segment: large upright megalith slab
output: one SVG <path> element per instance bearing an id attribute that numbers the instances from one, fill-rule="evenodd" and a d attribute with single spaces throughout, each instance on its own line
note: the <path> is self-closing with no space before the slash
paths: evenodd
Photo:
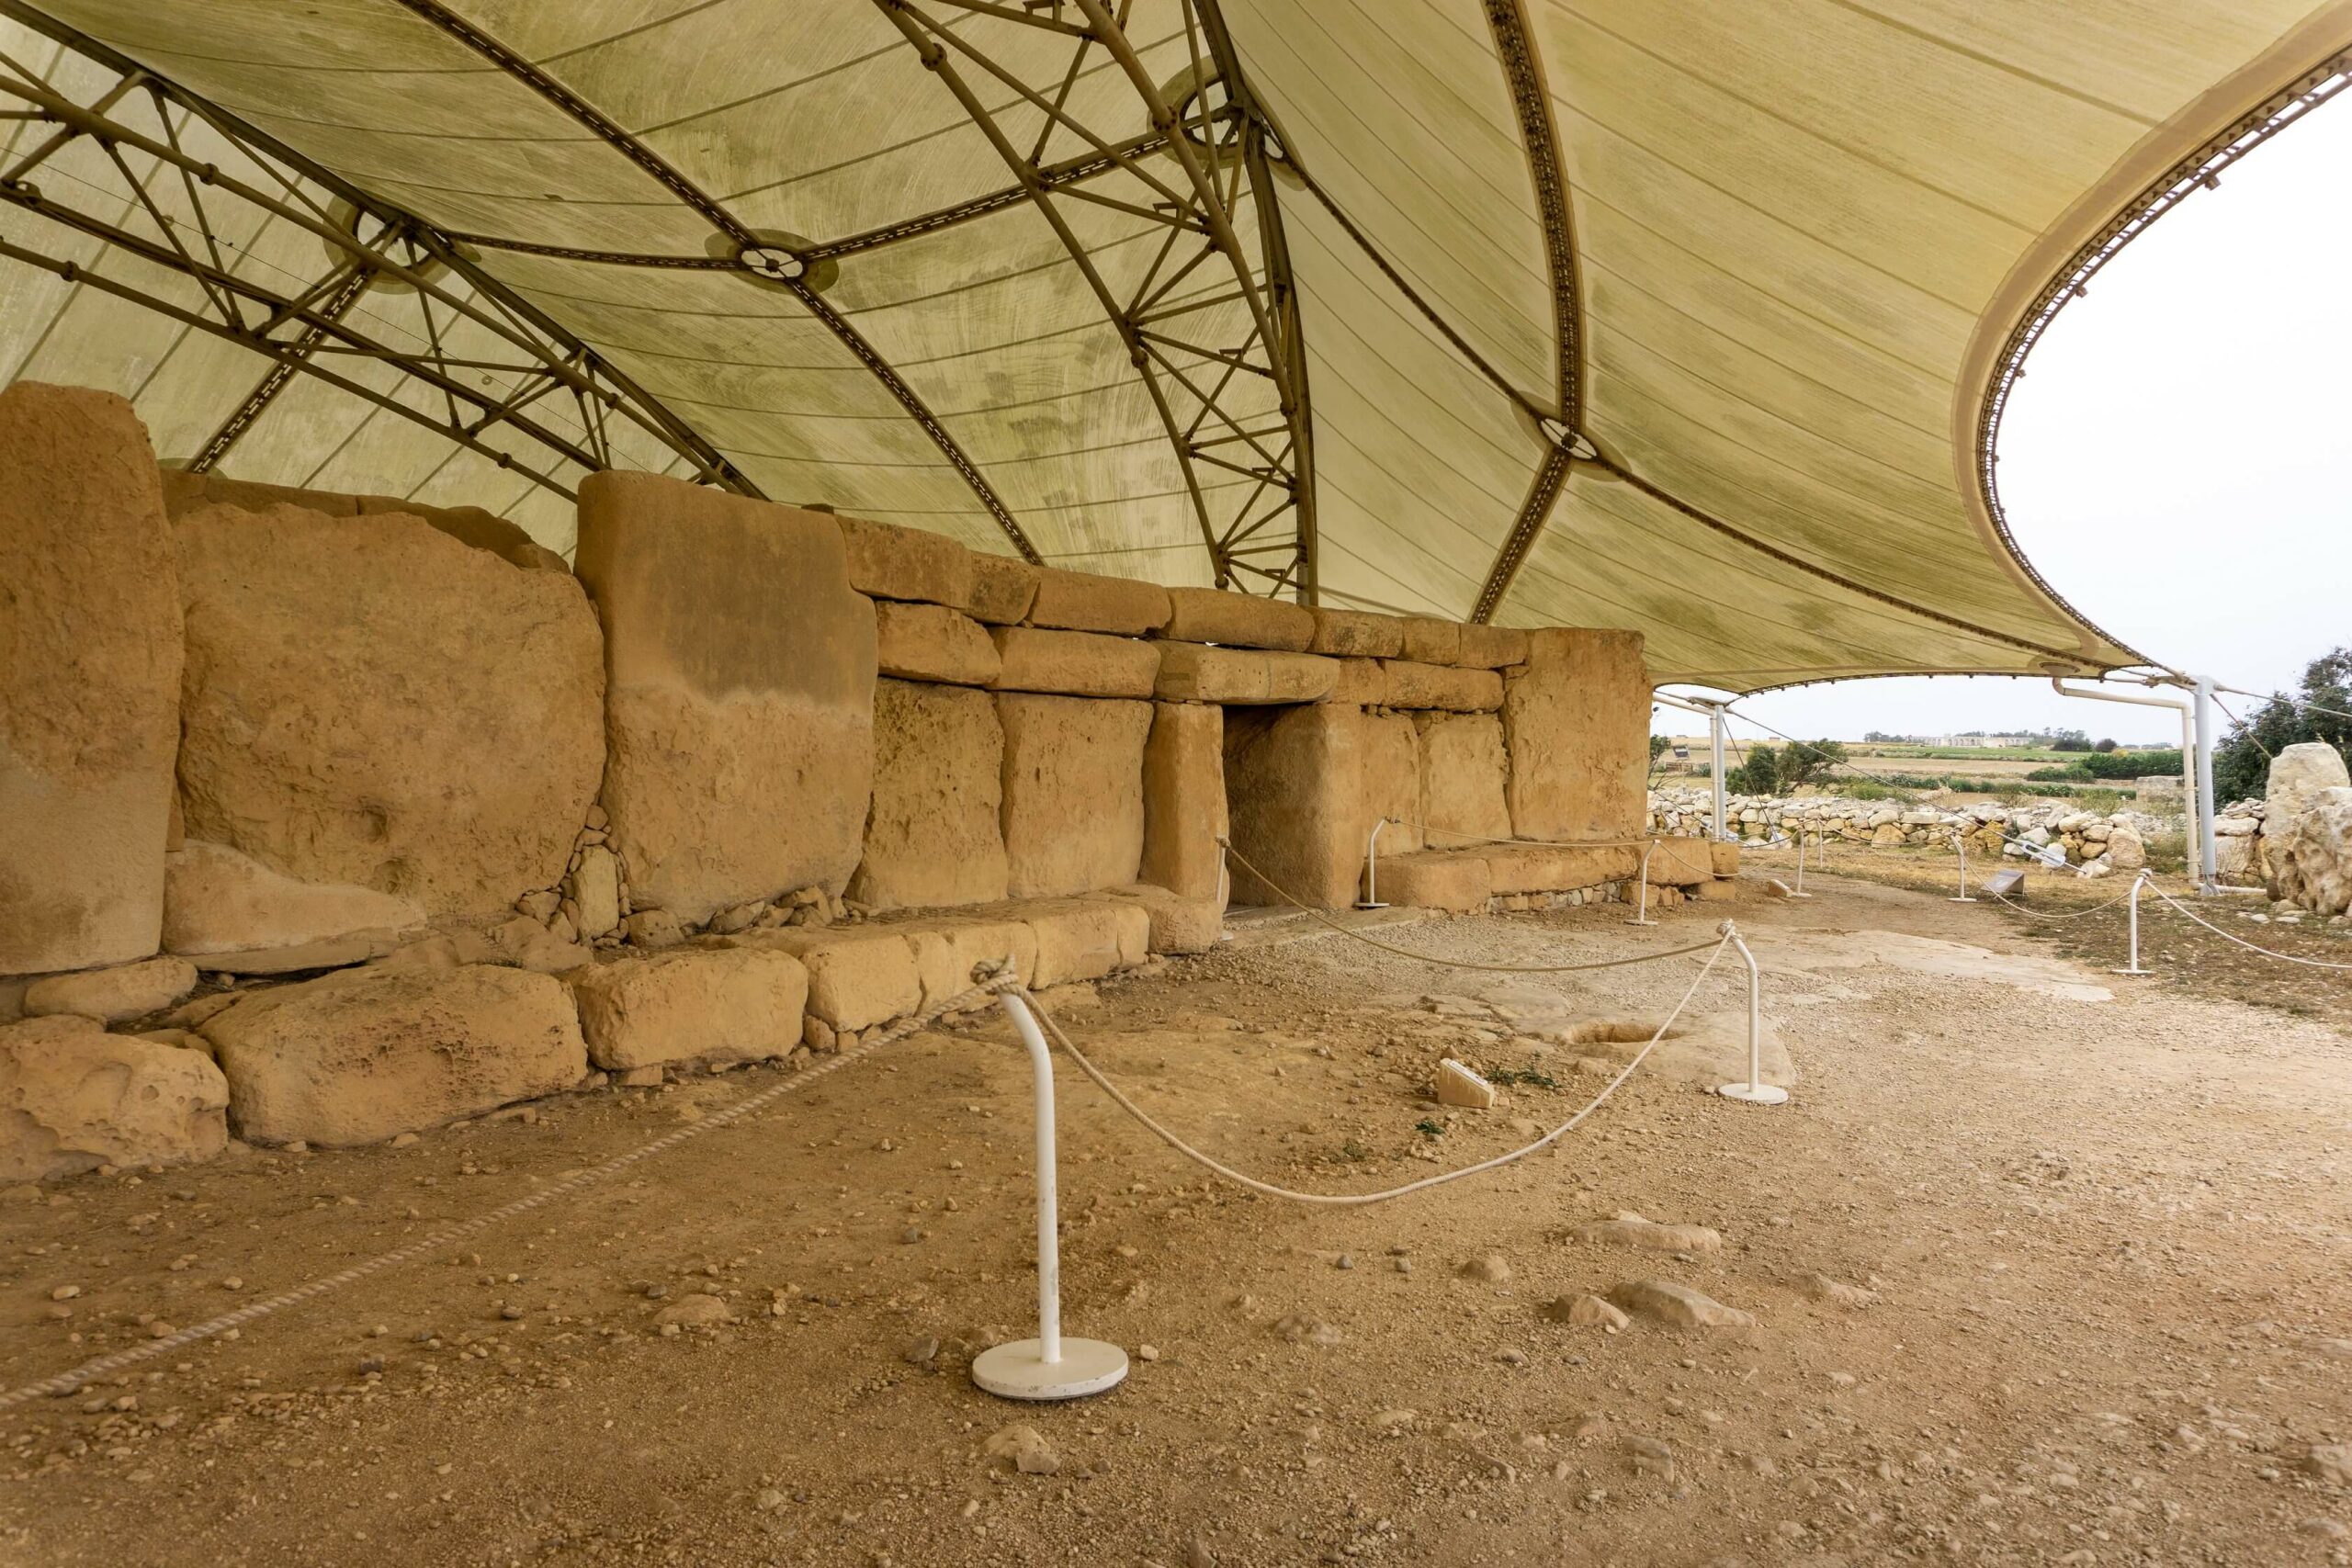
<path id="1" fill-rule="evenodd" d="M 876 683 L 874 791 L 862 862 L 849 885 L 848 897 L 876 908 L 956 906 L 1001 900 L 1008 895 L 1008 864 L 1000 816 L 1004 737 L 993 696 L 984 691 L 885 679 Z"/>
<path id="2" fill-rule="evenodd" d="M 1326 704 L 1287 708 L 1228 709 L 1225 716 L 1226 789 L 1235 857 L 1231 870 L 1234 902 L 1280 907 L 1292 897 L 1315 908 L 1345 908 L 1358 897 L 1371 829 L 1383 818 L 1395 819 L 1379 840 L 1384 855 L 1419 849 L 1420 781 L 1418 739 L 1410 718 Z"/>
<path id="3" fill-rule="evenodd" d="M 1057 896 L 1125 886 L 1136 881 L 1144 838 L 1143 759 L 1153 710 L 1149 703 L 1005 693 L 996 697 L 1005 738 L 1001 810 L 1011 896 L 1018 897 Z"/>
<path id="4" fill-rule="evenodd" d="M 1581 842 L 1634 839 L 1644 831 L 1650 690 L 1640 633 L 1615 629 L 1545 628 L 1529 632 L 1527 662 L 1507 679 L 1502 717 L 1510 767 L 1508 797 L 1513 829 L 1518 837 Z"/>
<path id="5" fill-rule="evenodd" d="M 0 974 L 62 970 L 141 958 L 156 951 L 162 920 L 164 872 L 179 729 L 180 608 L 173 553 L 155 461 L 130 404 L 109 393 L 23 382 L 0 391 Z"/>
<path id="6" fill-rule="evenodd" d="M 589 476 L 581 488 L 577 570 L 594 599 L 606 633 L 608 751 L 603 801 L 611 817 L 611 840 L 627 863 L 632 901 L 697 923 L 723 907 L 817 885 L 840 892 L 859 863 L 871 789 L 876 638 L 873 604 L 851 588 L 841 529 L 833 518 L 645 474 L 607 472 Z"/>
<path id="7" fill-rule="evenodd" d="M 1508 765 L 1501 724 L 1494 714 L 1425 713 L 1415 717 L 1421 742 L 1422 797 L 1430 848 L 1448 849 L 1512 836 L 1506 788 Z"/>
<path id="8" fill-rule="evenodd" d="M 492 914 L 560 878 L 603 773 L 602 658 L 597 621 L 578 581 L 566 570 L 518 564 L 411 515 L 381 513 L 338 516 L 281 502 L 260 512 L 217 504 L 183 514 L 175 525 L 187 645 L 179 782 L 187 838 L 226 847 L 300 882 L 368 889 L 412 902 L 429 914 Z"/>
<path id="9" fill-rule="evenodd" d="M 1223 708 L 1214 705 L 1165 703 L 1156 704 L 1142 765 L 1145 831 L 1140 879 L 1193 900 L 1224 900 L 1221 840 L 1228 829 L 1223 749 Z"/>

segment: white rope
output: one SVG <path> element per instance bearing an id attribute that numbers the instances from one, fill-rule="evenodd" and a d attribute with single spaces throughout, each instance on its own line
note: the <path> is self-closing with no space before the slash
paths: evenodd
<path id="1" fill-rule="evenodd" d="M 1306 904 L 1258 868 L 1241 852 L 1224 841 L 1227 852 L 1261 883 L 1290 905 L 1351 939 L 1393 955 L 1449 967 L 1503 974 L 1550 974 L 1580 972 L 1632 965 L 1697 953 L 1713 944 L 1704 942 L 1626 957 L 1571 964 L 1538 965 L 1494 964 L 1418 953 L 1373 939 L 1334 919 L 1318 908 Z"/>
<path id="2" fill-rule="evenodd" d="M 2077 919 L 2109 908 L 2128 898 L 2132 889 L 2127 886 L 2123 893 L 2101 903 L 2086 908 L 2064 913 L 2036 909 L 2015 902 L 2005 896 L 1980 886 L 1980 891 L 1996 900 L 2037 919 Z"/>
<path id="3" fill-rule="evenodd" d="M 1487 1160 L 1389 1189 L 1360 1194 L 1320 1194 L 1287 1189 L 1250 1177 L 1193 1147 L 1144 1111 L 1083 1055 L 1036 999 L 1023 989 L 1020 993 L 1057 1043 L 1112 1100 L 1175 1151 L 1227 1180 L 1268 1196 L 1317 1207 L 1360 1207 L 1390 1201 L 1503 1167 L 1538 1153 L 1577 1128 L 1624 1083 L 1665 1036 L 1731 942 L 1728 932 L 1716 942 L 1709 958 L 1669 1013 L 1634 1055 L 1579 1111 L 1532 1143 Z"/>
<path id="4" fill-rule="evenodd" d="M 2284 953 L 2258 946 L 2211 923 L 2151 883 L 2151 889 L 2163 900 L 2200 926 L 2249 951 L 2286 962 L 2328 970 L 2352 971 L 2352 964 L 2332 963 Z"/>
<path id="5" fill-rule="evenodd" d="M 745 1118 L 784 1096 L 925 1028 L 951 1011 L 1019 986 L 1017 976 L 1008 970 L 937 1006 L 903 1021 L 868 1041 L 836 1055 L 710 1116 L 503 1205 L 328 1276 L 321 1277 L 193 1326 L 87 1361 L 71 1371 L 0 1393 L 0 1410 L 40 1397 L 69 1395 L 95 1379 L 214 1337 L 418 1258 L 579 1190 L 654 1156 Z"/>

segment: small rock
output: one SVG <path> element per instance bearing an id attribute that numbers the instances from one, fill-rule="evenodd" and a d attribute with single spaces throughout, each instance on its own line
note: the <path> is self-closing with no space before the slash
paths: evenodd
<path id="1" fill-rule="evenodd" d="M 1858 1310 L 1866 1308 L 1874 1303 L 1878 1297 L 1874 1292 L 1832 1280 L 1825 1275 L 1815 1273 L 1807 1276 L 1800 1283 L 1800 1290 L 1812 1299 Z"/>
<path id="2" fill-rule="evenodd" d="M 683 1296 L 657 1314 L 655 1321 L 658 1325 L 705 1326 L 734 1321 L 734 1313 L 720 1297 L 697 1292 Z"/>
<path id="3" fill-rule="evenodd" d="M 1381 1411 L 1373 1416 L 1370 1423 L 1373 1429 L 1381 1436 L 1393 1438 L 1401 1437 L 1418 1419 L 1418 1412 L 1408 1407 Z"/>
<path id="4" fill-rule="evenodd" d="M 1623 1284 L 1611 1292 L 1609 1300 L 1624 1311 L 1679 1327 L 1746 1328 L 1754 1326 L 1756 1319 L 1747 1313 L 1724 1305 L 1696 1290 L 1668 1280 L 1647 1280 Z"/>
<path id="5" fill-rule="evenodd" d="M 900 1359 L 909 1364 L 928 1368 L 934 1361 L 941 1344 L 935 1336 L 920 1336 L 907 1340 L 901 1347 Z"/>
<path id="6" fill-rule="evenodd" d="M 785 1506 L 788 1499 L 784 1492 L 773 1487 L 761 1490 L 754 1498 L 754 1506 L 759 1511 L 773 1512 Z"/>
<path id="7" fill-rule="evenodd" d="M 1161 1351 L 1155 1346 L 1147 1343 L 1138 1345 L 1137 1353 L 1139 1359 L 1148 1362 L 1156 1362 L 1161 1358 Z"/>
<path id="8" fill-rule="evenodd" d="M 988 1438 L 983 1448 L 989 1458 L 1008 1461 L 1012 1469 L 1025 1474 L 1048 1475 L 1057 1472 L 1063 1461 L 1042 1435 L 1035 1427 L 1024 1424 L 1016 1424 L 1003 1427 Z"/>
<path id="9" fill-rule="evenodd" d="M 1543 1313 L 1547 1319 L 1577 1326 L 1596 1326 L 1612 1335 L 1629 1326 L 1630 1320 L 1625 1313 L 1606 1300 L 1589 1293 L 1557 1298 L 1544 1306 Z"/>
<path id="10" fill-rule="evenodd" d="M 51 1300 L 54 1302 L 62 1302 L 78 1297 L 82 1292 L 78 1285 L 67 1284 L 54 1287 L 50 1293 Z"/>
<path id="11" fill-rule="evenodd" d="M 2300 1464 L 2304 1472 L 2330 1485 L 2352 1486 L 2352 1444 L 2312 1445 Z"/>
<path id="12" fill-rule="evenodd" d="M 1309 1343 L 1325 1347 L 1335 1346 L 1342 1342 L 1343 1337 L 1338 1329 L 1327 1321 L 1294 1314 L 1283 1315 L 1272 1326 L 1272 1332 L 1286 1342 L 1293 1344 Z"/>
<path id="13" fill-rule="evenodd" d="M 628 941 L 630 945 L 643 949 L 655 950 L 677 945 L 684 941 L 684 931 L 676 917 L 664 909 L 639 909 L 628 916 L 625 923 Z"/>
<path id="14" fill-rule="evenodd" d="M 1669 1483 L 1674 1480 L 1676 1468 L 1673 1449 L 1668 1442 L 1636 1436 L 1626 1438 L 1626 1450 L 1636 1475 L 1653 1475 Z"/>
<path id="15" fill-rule="evenodd" d="M 1709 1227 L 1692 1224 L 1674 1224 L 1653 1222 L 1632 1211 L 1621 1211 L 1611 1220 L 1588 1223 L 1576 1227 L 1573 1233 L 1577 1240 L 1599 1244 L 1619 1245 L 1665 1252 L 1710 1253 L 1720 1251 L 1723 1246 L 1722 1235 Z"/>
<path id="16" fill-rule="evenodd" d="M 1499 1253 L 1489 1253 L 1464 1262 L 1456 1271 L 1463 1277 L 1488 1283 L 1504 1283 L 1511 1278 L 1511 1271 L 1506 1259 Z"/>

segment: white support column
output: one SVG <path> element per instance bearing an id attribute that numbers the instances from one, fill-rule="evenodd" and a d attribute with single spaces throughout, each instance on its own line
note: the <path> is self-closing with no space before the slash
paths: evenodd
<path id="1" fill-rule="evenodd" d="M 1720 842 L 1726 840 L 1725 728 L 1723 704 L 1707 704 L 1710 720 L 1712 799 L 1711 835 L 1713 840 Z"/>
<path id="2" fill-rule="evenodd" d="M 2199 890 L 2209 895 L 2218 892 L 2218 863 L 2213 833 L 2212 713 L 2212 682 L 2209 675 L 2195 677 L 2195 725 L 2196 800 L 2191 804 L 2199 824 Z"/>

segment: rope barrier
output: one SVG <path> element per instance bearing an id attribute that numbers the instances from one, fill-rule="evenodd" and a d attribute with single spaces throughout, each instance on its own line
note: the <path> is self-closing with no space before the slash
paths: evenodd
<path id="1" fill-rule="evenodd" d="M 742 1100 L 722 1111 L 524 1197 L 344 1269 L 139 1346 L 94 1359 L 65 1372 L 0 1393 L 0 1410 L 41 1397 L 70 1395 L 93 1380 L 212 1337 L 416 1258 L 594 1184 L 652 1156 L 750 1116 L 785 1096 L 926 1028 L 947 1014 L 1020 986 L 1018 976 L 1009 969 L 942 1003 L 889 1027 L 878 1035 Z"/>
<path id="2" fill-rule="evenodd" d="M 1373 939 L 1339 921 L 1319 908 L 1306 904 L 1274 881 L 1227 840 L 1220 840 L 1221 847 L 1250 874 L 1287 903 L 1333 930 L 1363 944 L 1400 957 L 1453 967 L 1493 973 L 1518 974 L 1571 973 L 1633 965 L 1700 952 L 1713 944 L 1704 942 L 1628 957 L 1553 965 L 1507 965 L 1446 958 L 1415 952 Z"/>
<path id="3" fill-rule="evenodd" d="M 1987 896 L 2018 911 L 2038 919 L 2077 919 L 2110 908 L 2130 897 L 2132 889 L 2128 886 L 2123 892 L 2099 904 L 2082 909 L 2064 913 L 2037 909 L 2017 903 L 2000 893 L 1985 890 Z"/>
<path id="4" fill-rule="evenodd" d="M 2211 923 L 2160 888 L 2150 885 L 2158 897 L 2199 925 L 2233 942 L 2250 951 L 2283 961 L 2316 968 L 2339 971 L 2352 971 L 2352 964 L 2332 963 L 2289 954 L 2258 946 Z"/>
<path id="5" fill-rule="evenodd" d="M 1023 987 L 1015 990 L 1030 1006 L 1060 1049 L 1118 1106 L 1176 1152 L 1222 1178 L 1251 1190 L 1293 1202 L 1323 1207 L 1359 1207 L 1391 1201 L 1503 1167 L 1538 1153 L 1576 1129 L 1613 1095 L 1649 1055 L 1690 1002 L 1733 940 L 1728 931 L 1713 945 L 1713 951 L 1674 1007 L 1635 1055 L 1580 1111 L 1533 1142 L 1490 1159 L 1388 1189 L 1360 1194 L 1321 1194 L 1291 1190 L 1252 1178 L 1194 1148 L 1140 1108 L 1080 1051 L 1036 998 Z"/>

